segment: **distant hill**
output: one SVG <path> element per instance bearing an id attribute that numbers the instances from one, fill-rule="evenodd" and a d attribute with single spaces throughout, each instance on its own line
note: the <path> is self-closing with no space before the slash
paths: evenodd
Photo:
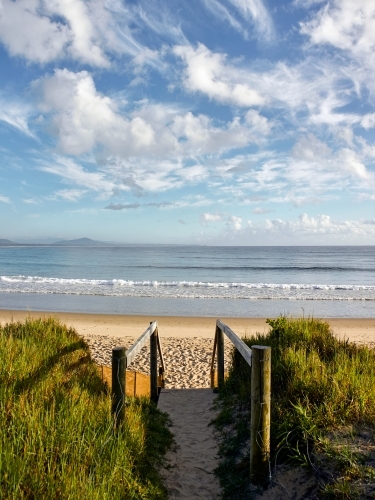
<path id="1" fill-rule="evenodd" d="M 84 237 L 84 238 L 75 239 L 71 240 L 63 240 L 56 242 L 51 245 L 55 246 L 108 246 L 108 244 L 103 242 L 93 240 L 89 238 Z"/>
<path id="2" fill-rule="evenodd" d="M 20 245 L 10 240 L 6 239 L 0 239 L 0 246 L 15 246 Z"/>

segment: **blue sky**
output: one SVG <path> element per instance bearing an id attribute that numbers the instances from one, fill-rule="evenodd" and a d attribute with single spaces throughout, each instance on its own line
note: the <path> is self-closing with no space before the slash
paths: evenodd
<path id="1" fill-rule="evenodd" d="M 128 243 L 186 243 L 230 245 L 375 244 L 374 194 L 375 178 L 375 3 L 368 0 L 266 0 L 145 0 L 137 1 L 105 0 L 0 0 L 0 237 L 20 241 L 43 241 L 84 237 Z"/>

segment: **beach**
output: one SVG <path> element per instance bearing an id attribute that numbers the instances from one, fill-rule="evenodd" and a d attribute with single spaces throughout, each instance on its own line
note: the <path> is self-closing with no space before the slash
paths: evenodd
<path id="1" fill-rule="evenodd" d="M 76 328 L 79 334 L 115 337 L 138 337 L 145 331 L 151 321 L 158 320 L 160 337 L 168 337 L 214 339 L 216 319 L 220 319 L 229 326 L 240 336 L 266 332 L 269 327 L 266 322 L 266 318 L 249 318 L 174 316 L 153 316 L 109 314 L 91 314 L 79 313 L 39 311 L 0 310 L 0 323 L 12 321 L 23 321 L 28 317 L 34 318 L 48 316 L 57 316 L 63 324 Z M 334 332 L 342 338 L 347 338 L 351 341 L 369 343 L 375 342 L 375 318 L 324 318 L 330 325 Z"/>
<path id="2" fill-rule="evenodd" d="M 0 323 L 23 321 L 28 317 L 36 318 L 54 316 L 69 327 L 73 327 L 89 344 L 93 359 L 100 365 L 111 366 L 112 347 L 121 346 L 128 348 L 147 328 L 151 321 L 157 320 L 159 333 L 167 370 L 166 385 L 169 389 L 192 388 L 206 388 L 210 386 L 210 366 L 212 355 L 216 321 L 216 317 L 170 316 L 155 316 L 151 317 L 130 315 L 67 313 L 54 313 L 43 311 L 0 310 Z M 326 319 L 337 336 L 359 343 L 375 345 L 375 318 L 331 318 Z M 267 332 L 269 328 L 265 318 L 219 318 L 240 336 Z M 149 346 L 145 345 L 129 369 L 149 375 Z M 226 368 L 229 368 L 231 343 L 225 338 Z"/>

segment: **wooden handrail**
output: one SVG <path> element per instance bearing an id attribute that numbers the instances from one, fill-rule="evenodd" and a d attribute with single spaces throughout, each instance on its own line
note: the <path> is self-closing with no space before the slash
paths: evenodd
<path id="1" fill-rule="evenodd" d="M 251 432 L 250 439 L 250 474 L 251 480 L 255 483 L 267 483 L 270 479 L 269 457 L 270 453 L 270 419 L 271 397 L 271 347 L 254 345 L 251 350 L 228 326 L 218 319 L 216 323 L 214 346 L 211 364 L 211 387 L 214 388 L 215 374 L 214 366 L 215 364 L 215 355 L 217 351 L 218 379 L 218 384 L 220 388 L 224 382 L 224 342 L 223 333 L 227 336 L 251 368 L 251 417 L 250 428 Z"/>
<path id="2" fill-rule="evenodd" d="M 236 348 L 241 354 L 248 364 L 251 366 L 252 352 L 250 348 L 225 324 L 221 320 L 217 319 L 216 326 L 229 338 Z"/>
<path id="3" fill-rule="evenodd" d="M 126 377 L 126 369 L 134 360 L 149 339 L 150 341 L 150 397 L 156 404 L 159 394 L 158 380 L 162 388 L 164 387 L 165 365 L 164 359 L 158 332 L 158 325 L 157 321 L 153 321 L 145 331 L 126 352 L 124 347 L 117 347 L 112 350 L 112 395 L 113 399 L 112 412 L 114 415 L 116 425 L 119 425 L 125 418 Z M 157 366 L 157 355 L 158 351 L 161 365 L 159 370 Z"/>
<path id="4" fill-rule="evenodd" d="M 146 330 L 136 341 L 126 352 L 127 364 L 128 367 L 132 363 L 136 356 L 138 354 L 154 332 L 157 327 L 157 321 L 153 321 L 150 325 Z"/>

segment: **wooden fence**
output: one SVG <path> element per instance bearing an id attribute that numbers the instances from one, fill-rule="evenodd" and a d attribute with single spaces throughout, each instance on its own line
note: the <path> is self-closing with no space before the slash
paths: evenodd
<path id="1" fill-rule="evenodd" d="M 156 404 L 159 396 L 159 388 L 164 387 L 165 369 L 164 359 L 158 333 L 158 324 L 155 320 L 128 350 L 123 347 L 117 347 L 112 350 L 112 413 L 114 414 L 116 425 L 118 425 L 125 420 L 126 375 L 126 370 L 149 339 L 150 341 L 150 397 Z M 157 362 L 158 351 L 161 366 L 158 369 Z"/>
<path id="2" fill-rule="evenodd" d="M 227 336 L 251 368 L 251 404 L 250 427 L 250 474 L 251 480 L 255 483 L 267 483 L 270 478 L 270 435 L 271 385 L 271 347 L 254 345 L 250 348 L 225 324 L 218 319 L 216 325 L 214 345 L 211 367 L 211 387 L 214 387 L 215 379 L 215 356 L 217 352 L 217 377 L 219 388 L 224 383 L 224 334 Z"/>

